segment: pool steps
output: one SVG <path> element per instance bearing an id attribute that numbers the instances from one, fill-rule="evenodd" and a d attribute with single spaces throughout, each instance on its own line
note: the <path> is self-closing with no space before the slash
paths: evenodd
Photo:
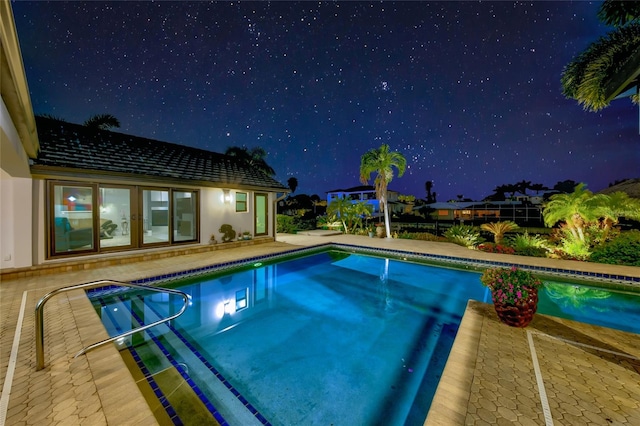
<path id="1" fill-rule="evenodd" d="M 144 374 L 144 378 L 153 390 L 154 394 L 174 424 L 191 424 L 195 421 L 223 425 L 233 424 L 252 425 L 269 425 L 268 421 L 224 379 L 222 375 L 201 356 L 197 350 L 171 325 L 164 324 L 147 331 L 144 345 L 135 345 L 129 349 L 138 367 Z M 147 323 L 163 316 L 153 304 L 147 304 L 139 295 L 131 300 L 130 306 L 126 306 L 123 295 L 112 295 L 115 299 L 121 319 L 115 321 L 119 325 L 114 329 L 130 327 L 132 315 L 138 324 L 143 322 L 136 312 L 143 310 Z M 157 376 L 169 369 L 173 370 L 181 376 L 179 384 L 182 388 L 177 396 L 174 389 L 163 389 L 162 382 Z M 210 421 L 203 420 L 203 410 L 193 413 L 194 399 L 199 400 Z M 189 410 L 181 409 L 180 405 L 189 405 Z M 153 369 L 153 363 L 159 363 L 160 368 Z M 107 315 L 113 318 L 109 321 L 114 322 L 113 315 Z"/>

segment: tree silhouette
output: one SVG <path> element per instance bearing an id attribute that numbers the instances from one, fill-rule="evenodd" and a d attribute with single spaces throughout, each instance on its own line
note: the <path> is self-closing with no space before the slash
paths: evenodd
<path id="1" fill-rule="evenodd" d="M 113 128 L 119 128 L 120 124 L 119 120 L 114 116 L 110 114 L 98 114 L 91 117 L 85 121 L 83 125 L 88 128 L 94 130 L 109 130 Z"/>
<path id="2" fill-rule="evenodd" d="M 274 176 L 276 173 L 274 169 L 266 163 L 265 156 L 266 158 L 266 152 L 263 148 L 257 147 L 250 150 L 245 147 L 229 147 L 225 152 L 226 155 L 236 158 L 241 163 L 246 166 L 254 168 L 268 176 Z"/>
<path id="3" fill-rule="evenodd" d="M 296 190 L 298 186 L 298 182 L 297 178 L 293 177 L 292 177 L 287 180 L 288 187 L 292 190 L 291 191 L 293 194 Z"/>
<path id="4" fill-rule="evenodd" d="M 545 186 L 545 185 L 538 183 L 537 183 L 529 186 L 529 189 L 536 191 L 536 196 L 541 191 L 550 189 Z"/>
<path id="5" fill-rule="evenodd" d="M 560 181 L 554 185 L 553 189 L 565 193 L 572 193 L 578 184 L 575 181 L 571 180 L 566 180 L 564 181 Z"/>
<path id="6" fill-rule="evenodd" d="M 435 198 L 432 194 L 433 182 L 429 180 L 425 182 L 425 189 L 427 196 L 427 203 L 431 203 L 435 202 Z"/>
<path id="7" fill-rule="evenodd" d="M 531 182 L 531 181 L 522 180 L 514 185 L 517 187 L 517 191 L 524 195 L 526 195 L 526 190 L 530 188 Z"/>

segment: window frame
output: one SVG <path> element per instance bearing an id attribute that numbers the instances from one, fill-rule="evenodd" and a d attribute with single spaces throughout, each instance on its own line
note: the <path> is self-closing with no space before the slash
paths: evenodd
<path id="1" fill-rule="evenodd" d="M 235 209 L 236 213 L 244 213 L 248 212 L 248 193 L 246 192 L 239 192 L 237 191 L 235 195 Z M 244 195 L 244 200 L 240 200 L 240 195 Z M 242 207 L 244 204 L 244 210 Z"/>

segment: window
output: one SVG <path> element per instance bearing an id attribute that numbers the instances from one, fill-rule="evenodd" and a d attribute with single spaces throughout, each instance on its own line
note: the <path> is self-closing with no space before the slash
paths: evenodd
<path id="1" fill-rule="evenodd" d="M 50 185 L 51 212 L 51 239 L 50 254 L 66 254 L 70 252 L 87 251 L 95 251 L 94 223 L 94 202 L 95 187 L 69 183 L 55 183 Z"/>
<path id="2" fill-rule="evenodd" d="M 247 204 L 247 193 L 237 192 L 236 195 L 236 212 L 246 212 L 248 211 Z"/>
<path id="3" fill-rule="evenodd" d="M 246 308 L 248 307 L 248 289 L 246 288 L 241 290 L 236 291 L 236 295 L 235 299 L 236 303 L 235 308 L 236 308 L 236 312 Z"/>
<path id="4" fill-rule="evenodd" d="M 196 218 L 197 202 L 197 191 L 184 191 L 172 190 L 173 200 L 173 235 L 174 241 L 195 241 L 197 236 Z"/>

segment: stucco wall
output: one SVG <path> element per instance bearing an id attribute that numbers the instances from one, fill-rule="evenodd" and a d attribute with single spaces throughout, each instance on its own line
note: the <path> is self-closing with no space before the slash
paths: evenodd
<path id="1" fill-rule="evenodd" d="M 29 171 L 28 160 L 17 132 L 5 105 L 4 101 L 0 101 L 0 143 L 1 147 L 0 160 L 1 173 L 0 178 L 0 264 L 2 269 L 32 266 L 31 250 L 32 232 L 32 209 L 31 186 L 32 182 Z"/>

